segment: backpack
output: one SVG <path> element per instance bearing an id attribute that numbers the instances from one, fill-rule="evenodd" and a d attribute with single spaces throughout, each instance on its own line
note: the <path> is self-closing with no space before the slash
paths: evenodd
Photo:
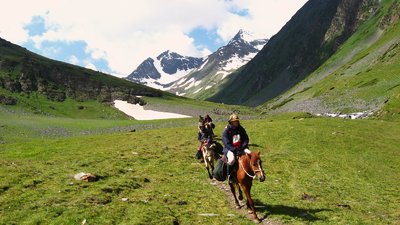
<path id="1" fill-rule="evenodd" d="M 202 159 L 203 157 L 202 151 L 201 150 L 197 150 L 195 156 L 196 159 Z"/>
<path id="2" fill-rule="evenodd" d="M 223 149 L 224 147 L 219 143 L 215 141 L 212 142 L 215 144 L 216 144 L 215 151 L 217 153 L 220 155 L 223 155 Z"/>
<path id="3" fill-rule="evenodd" d="M 215 179 L 219 181 L 225 181 L 227 176 L 227 167 L 224 161 L 220 159 L 217 159 L 217 161 L 214 167 L 213 174 Z"/>

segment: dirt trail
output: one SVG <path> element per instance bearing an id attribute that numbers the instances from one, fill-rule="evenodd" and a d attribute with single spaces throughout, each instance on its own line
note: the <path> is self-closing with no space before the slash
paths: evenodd
<path id="1" fill-rule="evenodd" d="M 247 217 L 251 222 L 253 219 L 253 214 L 249 214 L 247 211 L 246 204 L 246 200 L 247 200 L 243 192 L 243 201 L 239 201 L 241 208 L 237 209 L 229 186 L 227 182 L 228 181 L 220 182 L 214 179 L 213 180 L 209 179 L 208 180 L 209 183 L 215 186 L 226 195 L 227 200 L 232 210 L 236 211 L 236 213 L 240 213 Z M 262 221 L 258 224 L 281 225 L 282 223 L 275 221 L 273 221 L 267 218 L 263 218 L 264 214 L 257 212 L 257 207 L 256 209 L 257 214 L 258 218 Z M 258 207 L 263 207 L 261 206 L 255 206 Z"/>

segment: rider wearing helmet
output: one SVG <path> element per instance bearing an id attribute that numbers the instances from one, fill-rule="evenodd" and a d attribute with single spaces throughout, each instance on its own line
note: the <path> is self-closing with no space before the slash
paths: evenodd
<path id="1" fill-rule="evenodd" d="M 248 149 L 249 138 L 244 128 L 240 124 L 240 119 L 237 115 L 233 114 L 229 118 L 228 124 L 225 128 L 222 134 L 222 139 L 224 146 L 223 152 L 228 161 L 228 166 L 227 170 L 228 180 L 229 183 L 233 183 L 232 177 L 230 176 L 232 172 L 233 166 L 236 161 L 236 154 L 241 151 L 245 151 L 248 154 L 252 152 Z"/>

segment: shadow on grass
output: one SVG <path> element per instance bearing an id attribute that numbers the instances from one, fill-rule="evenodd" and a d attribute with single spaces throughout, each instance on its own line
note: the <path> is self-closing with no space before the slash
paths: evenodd
<path id="1" fill-rule="evenodd" d="M 280 205 L 268 205 L 263 208 L 256 208 L 256 210 L 260 215 L 264 213 L 263 217 L 267 219 L 269 215 L 284 215 L 292 217 L 302 221 L 307 221 L 312 222 L 318 221 L 322 221 L 326 218 L 320 218 L 314 215 L 317 213 L 323 211 L 334 211 L 330 209 L 304 209 L 295 207 Z M 263 205 L 263 203 L 257 200 L 253 200 L 255 206 L 258 205 Z"/>
<path id="2" fill-rule="evenodd" d="M 247 146 L 252 147 L 259 148 L 262 147 L 256 144 L 250 144 Z"/>

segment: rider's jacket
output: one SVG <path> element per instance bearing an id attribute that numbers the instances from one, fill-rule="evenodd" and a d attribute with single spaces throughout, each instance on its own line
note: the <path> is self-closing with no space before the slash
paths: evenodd
<path id="1" fill-rule="evenodd" d="M 202 131 L 201 128 L 198 132 L 198 140 L 202 143 L 207 140 L 207 143 L 212 143 L 213 140 L 212 137 L 211 131 L 208 129 L 204 128 Z"/>
<path id="2" fill-rule="evenodd" d="M 222 141 L 224 145 L 224 147 L 223 152 L 225 156 L 228 151 L 232 151 L 236 153 L 236 149 L 239 148 L 244 148 L 248 147 L 249 139 L 249 138 L 244 128 L 239 124 L 239 126 L 235 128 L 236 127 L 231 126 L 231 124 L 228 124 L 226 128 L 224 130 L 222 134 Z"/>

